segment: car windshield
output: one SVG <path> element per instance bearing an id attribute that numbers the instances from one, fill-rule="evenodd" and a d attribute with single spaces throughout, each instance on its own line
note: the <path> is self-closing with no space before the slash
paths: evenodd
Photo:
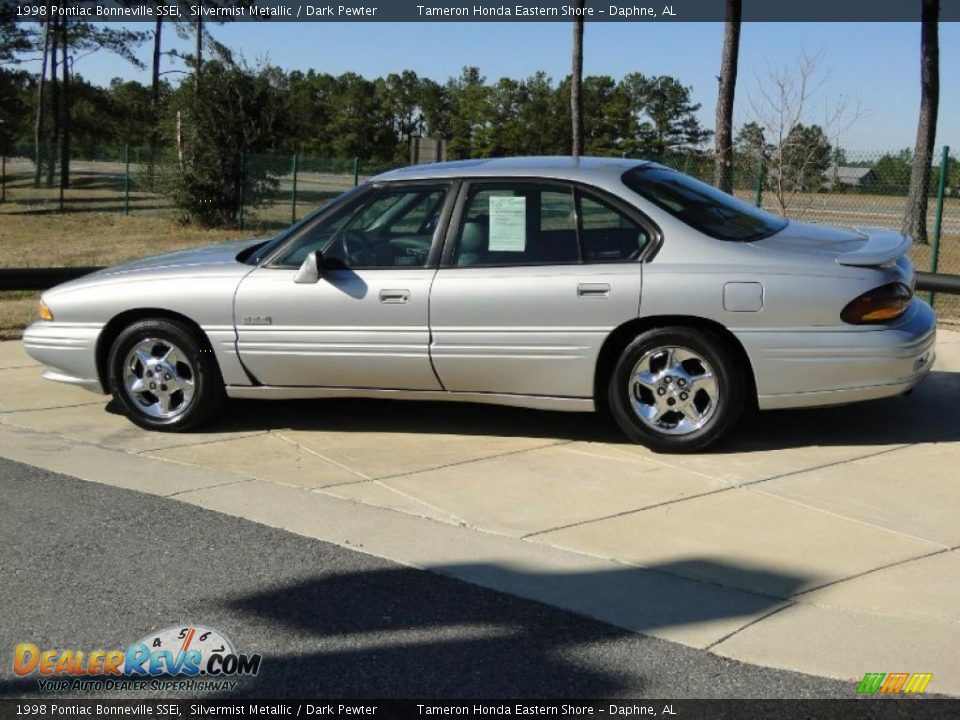
<path id="1" fill-rule="evenodd" d="M 623 181 L 629 188 L 686 224 L 705 234 L 721 240 L 745 242 L 758 240 L 771 236 L 786 227 L 788 221 L 738 199 L 711 186 L 676 171 L 656 165 L 635 168 L 624 174 Z"/>

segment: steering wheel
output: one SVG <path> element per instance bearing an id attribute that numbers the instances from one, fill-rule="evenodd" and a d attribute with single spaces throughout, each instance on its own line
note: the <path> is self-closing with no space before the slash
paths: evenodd
<path id="1" fill-rule="evenodd" d="M 341 234 L 340 242 L 344 258 L 348 265 L 363 264 L 363 260 L 357 262 L 356 257 L 362 258 L 367 253 L 371 258 L 375 256 L 372 244 L 363 233 L 357 230 L 348 229 Z"/>

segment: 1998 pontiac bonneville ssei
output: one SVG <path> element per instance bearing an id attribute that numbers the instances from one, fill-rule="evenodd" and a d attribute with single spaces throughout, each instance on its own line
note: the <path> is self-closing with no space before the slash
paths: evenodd
<path id="1" fill-rule="evenodd" d="M 45 377 L 112 394 L 133 423 L 154 430 L 188 430 L 214 418 L 227 398 L 375 397 L 470 401 L 556 410 L 587 411 L 606 405 L 628 437 L 659 451 L 693 451 L 716 442 L 734 427 L 744 410 L 831 405 L 906 393 L 928 373 L 934 361 L 935 313 L 915 296 L 909 237 L 884 229 L 841 229 L 787 221 L 658 164 L 624 159 L 515 158 L 464 161 L 405 168 L 383 174 L 344 194 L 276 237 L 176 252 L 99 271 L 43 293 L 39 320 L 24 332 L 25 350 L 46 366 Z"/>

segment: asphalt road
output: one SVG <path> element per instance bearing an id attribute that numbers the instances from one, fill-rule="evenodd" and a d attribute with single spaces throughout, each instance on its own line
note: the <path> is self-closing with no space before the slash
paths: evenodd
<path id="1" fill-rule="evenodd" d="M 260 675 L 242 680 L 233 694 L 239 698 L 524 698 L 853 697 L 854 684 L 736 663 L 668 642 L 641 636 L 577 615 L 332 545 L 165 499 L 85 482 L 0 458 L 0 655 L 0 697 L 40 697 L 36 677 L 17 678 L 11 669 L 14 644 L 31 641 L 42 648 L 121 649 L 154 630 L 182 624 L 201 624 L 221 630 L 239 651 L 264 655 Z"/>

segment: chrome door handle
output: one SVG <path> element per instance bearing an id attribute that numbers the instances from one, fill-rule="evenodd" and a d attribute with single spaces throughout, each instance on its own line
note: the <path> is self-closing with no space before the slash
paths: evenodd
<path id="1" fill-rule="evenodd" d="M 606 298 L 610 296 L 611 288 L 609 284 L 605 283 L 580 283 L 577 287 L 577 296 L 583 298 Z"/>
<path id="2" fill-rule="evenodd" d="M 409 290 L 395 289 L 383 289 L 379 294 L 380 302 L 384 304 L 402 304 L 408 302 L 410 295 Z"/>

